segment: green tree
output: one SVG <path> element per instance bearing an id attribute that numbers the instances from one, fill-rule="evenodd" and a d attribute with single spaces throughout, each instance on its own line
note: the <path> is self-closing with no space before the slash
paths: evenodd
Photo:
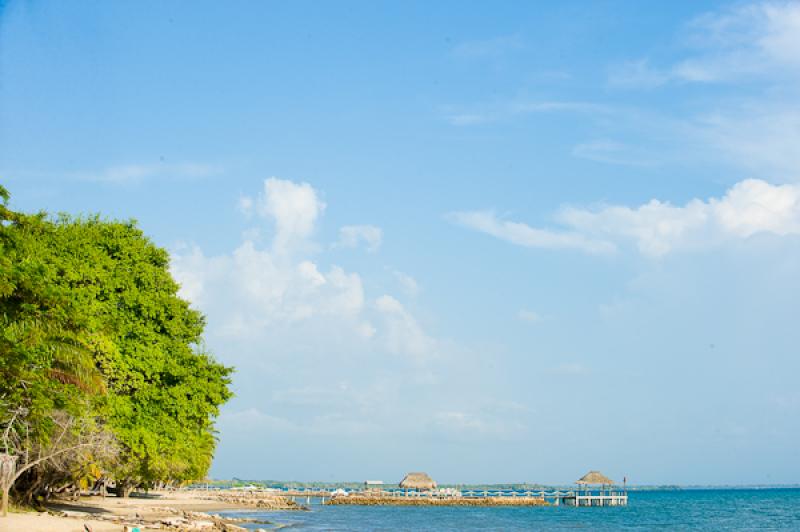
<path id="1" fill-rule="evenodd" d="M 109 388 L 109 423 L 122 446 L 124 455 L 117 473 L 118 477 L 133 484 L 161 480 L 186 480 L 203 477 L 210 464 L 215 444 L 213 425 L 219 406 L 229 398 L 230 369 L 219 364 L 202 348 L 203 316 L 177 296 L 178 286 L 169 274 L 169 254 L 148 240 L 133 222 L 108 222 L 98 218 L 76 219 L 61 217 L 43 234 L 38 235 L 56 255 L 53 259 L 58 265 L 58 279 L 83 306 L 90 307 L 96 320 L 93 329 L 108 336 L 114 348 L 102 350 L 97 360 Z"/>
<path id="2" fill-rule="evenodd" d="M 215 445 L 214 421 L 221 405 L 230 397 L 230 369 L 216 362 L 201 344 L 205 318 L 177 295 L 178 287 L 169 272 L 169 254 L 146 238 L 133 222 L 105 221 L 98 217 L 78 218 L 17 214 L 7 209 L 8 193 L 0 187 L 0 321 L 0 398 L 7 412 L 24 405 L 28 425 L 44 445 L 58 429 L 53 422 L 53 412 L 64 412 L 76 419 L 93 419 L 92 426 L 106 428 L 115 438 L 120 452 L 110 471 L 123 487 L 164 480 L 178 481 L 202 478 L 210 465 Z"/>
<path id="3" fill-rule="evenodd" d="M 12 212 L 7 206 L 8 192 L 0 187 L 0 341 L 0 427 L 2 431 L 2 452 L 20 457 L 16 471 L 3 486 L 3 513 L 6 511 L 8 488 L 25 473 L 45 471 L 55 457 L 66 458 L 67 451 L 87 447 L 97 433 L 92 417 L 98 411 L 92 397 L 105 391 L 102 375 L 94 363 L 94 353 L 86 343 L 86 320 L 78 307 L 70 305 L 68 291 L 47 281 L 47 263 L 40 258 L 44 251 L 42 243 L 26 237 L 24 227 L 45 224 L 43 216 L 27 216 Z M 79 427 L 83 431 L 77 444 L 72 436 Z"/>

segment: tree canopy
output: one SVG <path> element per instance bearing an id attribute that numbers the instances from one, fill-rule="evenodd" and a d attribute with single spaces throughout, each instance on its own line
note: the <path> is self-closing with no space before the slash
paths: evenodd
<path id="1" fill-rule="evenodd" d="M 27 430 L 40 449 L 51 445 L 65 415 L 82 422 L 72 424 L 73 430 L 106 432 L 112 436 L 116 451 L 115 458 L 102 464 L 106 474 L 124 484 L 132 485 L 160 481 L 177 481 L 203 478 L 209 468 L 215 447 L 214 421 L 222 404 L 230 398 L 230 369 L 216 362 L 203 346 L 204 317 L 176 294 L 180 288 L 169 273 L 169 253 L 153 244 L 132 221 L 107 221 L 98 216 L 80 217 L 19 214 L 8 209 L 8 192 L 0 186 L 0 417 L 7 429 L 14 413 L 23 412 Z"/>

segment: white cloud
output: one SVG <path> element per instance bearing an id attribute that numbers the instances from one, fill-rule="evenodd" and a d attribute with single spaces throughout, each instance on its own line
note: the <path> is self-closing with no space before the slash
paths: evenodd
<path id="1" fill-rule="evenodd" d="M 255 201 L 244 195 L 239 201 L 240 208 L 255 209 L 259 215 L 272 221 L 276 227 L 271 250 L 259 249 L 253 240 L 245 239 L 232 253 L 208 258 L 196 247 L 189 252 L 175 252 L 172 258 L 172 272 L 181 285 L 181 294 L 201 308 L 219 315 L 216 320 L 226 335 L 255 334 L 275 323 L 289 323 L 321 316 L 333 317 L 363 336 L 366 322 L 360 315 L 364 307 L 364 293 L 361 278 L 357 273 L 348 273 L 336 265 L 323 272 L 310 258 L 293 256 L 290 252 L 302 250 L 315 229 L 315 224 L 324 207 L 315 190 L 308 184 L 271 178 L 264 181 L 264 193 Z"/>
<path id="2" fill-rule="evenodd" d="M 335 247 L 353 248 L 357 247 L 363 242 L 369 252 L 375 252 L 380 248 L 383 236 L 381 228 L 371 225 L 348 225 L 340 228 L 339 233 L 339 240 L 335 245 Z"/>
<path id="3" fill-rule="evenodd" d="M 385 352 L 408 356 L 418 362 L 436 353 L 438 343 L 428 335 L 410 312 L 390 294 L 379 297 L 374 305 L 366 305 L 362 278 L 357 272 L 348 272 L 336 265 L 324 268 L 305 251 L 324 207 L 312 185 L 271 178 L 265 181 L 263 195 L 256 200 L 240 199 L 239 205 L 248 206 L 276 225 L 272 246 L 262 250 L 253 240 L 247 238 L 230 254 L 207 256 L 197 247 L 179 249 L 172 254 L 171 270 L 181 286 L 180 294 L 213 317 L 216 334 L 229 338 L 256 338 L 272 328 L 312 322 L 341 334 L 349 335 L 353 343 L 380 341 Z M 356 239 L 365 238 L 372 245 L 379 244 L 373 226 L 350 226 L 356 228 Z"/>
<path id="4" fill-rule="evenodd" d="M 767 232 L 779 235 L 800 234 L 800 185 L 787 185 L 775 186 L 759 180 L 746 180 L 734 186 L 720 202 L 712 201 L 709 206 L 713 211 L 717 222 L 724 231 L 740 237 L 747 237 L 760 232 Z"/>
<path id="5" fill-rule="evenodd" d="M 684 156 L 693 152 L 702 159 L 716 158 L 725 164 L 732 163 L 755 172 L 758 177 L 783 182 L 800 180 L 800 110 L 797 87 L 800 80 L 800 3 L 780 1 L 738 3 L 696 18 L 686 25 L 678 38 L 678 48 L 683 51 L 683 56 L 658 66 L 647 58 L 626 62 L 609 70 L 609 84 L 616 87 L 649 89 L 670 84 L 727 84 L 736 91 L 715 94 L 702 105 L 703 111 L 682 120 L 683 124 L 672 132 L 683 145 L 679 152 Z M 638 134 L 645 139 L 654 138 L 654 131 L 673 130 L 666 124 L 655 126 L 651 121 L 638 125 Z"/>
<path id="6" fill-rule="evenodd" d="M 566 229 L 561 231 L 534 228 L 522 223 L 499 220 L 490 212 L 457 213 L 450 218 L 465 226 L 522 246 L 548 248 L 573 248 L 588 252 L 608 251 L 614 249 L 617 243 L 634 243 L 642 254 L 656 258 L 680 249 L 700 249 L 734 239 L 746 238 L 759 233 L 768 233 L 781 236 L 800 235 L 800 185 L 772 185 L 762 180 L 745 180 L 730 188 L 723 197 L 703 201 L 695 198 L 682 207 L 655 200 L 637 207 L 617 206 L 604 206 L 598 209 L 566 208 L 559 212 L 556 218 Z"/>
<path id="7" fill-rule="evenodd" d="M 758 2 L 736 5 L 724 11 L 705 14 L 691 22 L 688 29 L 688 41 L 702 52 L 698 55 L 685 60 L 672 67 L 672 75 L 678 79 L 701 82 L 728 81 L 751 77 L 762 79 L 766 77 L 784 78 L 797 76 L 800 72 L 800 4 L 793 2 Z"/>
<path id="8" fill-rule="evenodd" d="M 602 235 L 610 238 L 633 241 L 644 255 L 658 257 L 677 249 L 702 248 L 732 239 L 749 237 L 757 233 L 770 233 L 778 235 L 800 234 L 800 186 L 790 185 L 775 186 L 760 180 L 745 180 L 730 188 L 722 198 L 710 198 L 707 202 L 695 198 L 682 207 L 654 200 L 635 208 L 620 206 L 607 206 L 595 211 L 571 208 L 563 210 L 558 217 L 561 222 L 587 235 Z"/>
<path id="9" fill-rule="evenodd" d="M 180 294 L 202 309 L 215 305 L 215 322 L 227 335 L 255 334 L 276 323 L 289 323 L 321 316 L 334 317 L 355 329 L 361 326 L 360 314 L 364 305 L 364 294 L 360 276 L 356 273 L 348 273 L 338 266 L 332 266 L 326 273 L 320 272 L 316 264 L 308 260 L 292 263 L 274 255 L 270 251 L 258 250 L 251 241 L 245 241 L 230 255 L 206 257 L 197 246 L 189 253 L 174 253 L 172 259 L 172 273 L 181 285 Z"/>
<path id="10" fill-rule="evenodd" d="M 480 398 L 466 392 L 495 381 L 502 370 L 481 364 L 488 353 L 462 348 L 431 333 L 427 325 L 391 291 L 369 295 L 361 272 L 326 263 L 329 246 L 308 246 L 320 223 L 319 193 L 309 186 L 284 181 L 280 186 L 265 187 L 263 197 L 254 199 L 250 206 L 258 221 L 280 227 L 264 245 L 246 237 L 230 252 L 211 256 L 195 245 L 182 247 L 172 254 L 172 273 L 181 286 L 180 293 L 207 316 L 206 343 L 222 361 L 237 368 L 234 385 L 237 397 L 221 417 L 219 424 L 226 442 L 285 434 L 307 446 L 321 434 L 342 445 L 357 433 L 373 439 L 393 437 L 397 433 L 426 439 L 459 438 L 466 440 L 512 434 L 525 411 L 493 408 L 481 411 Z M 412 278 L 387 267 L 408 294 L 419 290 Z M 276 238 L 287 242 L 283 247 L 275 246 Z M 388 279 L 399 290 L 395 278 Z M 294 201 L 299 193 L 305 199 Z"/>
<path id="11" fill-rule="evenodd" d="M 98 171 L 88 172 L 75 172 L 70 175 L 79 180 L 117 184 L 128 184 L 137 183 L 151 179 L 193 179 L 202 178 L 217 174 L 223 171 L 218 167 L 213 165 L 196 163 L 180 163 L 174 164 L 156 163 L 154 164 L 128 164 L 111 166 Z"/>
<path id="12" fill-rule="evenodd" d="M 246 196 L 240 198 L 240 206 L 254 206 L 257 213 L 262 217 L 274 221 L 276 231 L 273 243 L 273 249 L 281 252 L 286 251 L 292 246 L 309 238 L 313 231 L 318 217 L 323 213 L 325 206 L 309 183 L 297 183 L 272 177 L 264 181 L 262 194 L 255 200 Z"/>
<path id="13" fill-rule="evenodd" d="M 447 215 L 450 220 L 466 227 L 479 231 L 520 246 L 540 248 L 569 249 L 576 249 L 591 253 L 602 253 L 614 250 L 614 245 L 606 241 L 589 238 L 578 232 L 566 231 L 556 231 L 534 228 L 526 224 L 498 219 L 492 211 L 472 211 L 470 212 L 457 212 Z"/>
<path id="14" fill-rule="evenodd" d="M 720 11 L 708 13 L 694 19 L 686 27 L 681 38 L 682 43 L 691 51 L 689 56 L 671 65 L 661 68 L 652 67 L 647 59 L 631 61 L 611 69 L 609 81 L 614 86 L 636 88 L 650 88 L 670 82 L 729 82 L 745 80 L 765 81 L 796 79 L 800 73 L 800 5 L 796 2 L 755 2 L 735 5 Z"/>

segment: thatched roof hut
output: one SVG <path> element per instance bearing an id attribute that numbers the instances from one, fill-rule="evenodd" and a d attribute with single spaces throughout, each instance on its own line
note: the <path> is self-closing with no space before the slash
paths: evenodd
<path id="1" fill-rule="evenodd" d="M 411 472 L 406 475 L 399 485 L 402 488 L 406 489 L 429 490 L 437 488 L 437 483 L 427 474 L 423 472 Z"/>
<path id="2" fill-rule="evenodd" d="M 615 485 L 614 481 L 610 479 L 598 471 L 591 471 L 575 482 L 576 484 L 589 485 Z"/>

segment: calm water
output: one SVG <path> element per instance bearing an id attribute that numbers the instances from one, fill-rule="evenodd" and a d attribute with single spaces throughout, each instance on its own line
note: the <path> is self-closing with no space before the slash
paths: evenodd
<path id="1" fill-rule="evenodd" d="M 526 508 L 392 507 L 324 506 L 313 505 L 310 512 L 234 512 L 227 515 L 263 518 L 272 524 L 245 525 L 252 529 L 263 528 L 269 530 L 287 528 L 306 531 L 327 530 L 426 530 L 449 531 L 476 530 L 706 530 L 800 530 L 800 489 L 771 489 L 767 490 L 705 490 L 630 492 L 629 507 L 603 508 L 538 507 Z"/>

